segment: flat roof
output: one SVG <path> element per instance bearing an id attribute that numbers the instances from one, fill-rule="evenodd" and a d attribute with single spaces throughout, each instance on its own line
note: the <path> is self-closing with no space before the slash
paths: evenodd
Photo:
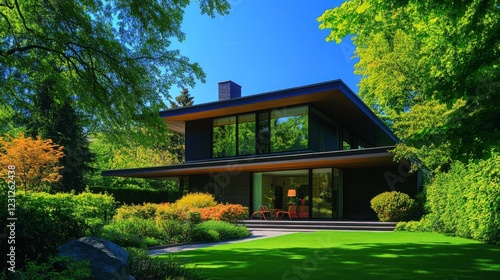
<path id="1" fill-rule="evenodd" d="M 292 106 L 302 104 L 310 104 L 316 107 L 367 141 L 384 145 L 393 145 L 399 140 L 394 134 L 373 112 L 359 97 L 340 80 L 331 81 L 286 89 L 241 97 L 232 99 L 206 103 L 160 111 L 160 115 L 166 122 L 171 130 L 184 133 L 185 122 L 195 120 L 219 117 L 282 107 Z"/>
<path id="2" fill-rule="evenodd" d="M 138 178 L 155 178 L 159 179 L 163 178 L 202 174 L 208 174 L 212 172 L 240 172 L 244 171 L 255 172 L 260 172 L 278 170 L 289 170 L 311 168 L 334 167 L 344 169 L 362 168 L 385 167 L 397 166 L 397 163 L 393 161 L 393 154 L 387 152 L 395 146 L 362 149 L 322 152 L 302 152 L 273 155 L 260 155 L 248 156 L 244 158 L 234 158 L 218 159 L 198 161 L 175 165 L 153 167 L 113 170 L 103 171 L 101 175 L 106 176 L 133 177 Z"/>

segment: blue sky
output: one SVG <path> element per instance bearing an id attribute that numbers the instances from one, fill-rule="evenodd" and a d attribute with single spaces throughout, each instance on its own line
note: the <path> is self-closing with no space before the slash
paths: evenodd
<path id="1" fill-rule="evenodd" d="M 232 80 L 242 86 L 242 96 L 316 83 L 337 79 L 341 79 L 356 93 L 360 77 L 353 74 L 355 61 L 351 59 L 354 48 L 350 40 L 343 40 L 341 44 L 324 41 L 330 31 L 319 29 L 319 24 L 316 19 L 326 10 L 340 5 L 343 1 L 275 1 L 253 0 L 231 0 L 232 8 L 229 15 L 212 19 L 207 16 L 201 16 L 196 2 L 187 9 L 182 29 L 186 34 L 186 40 L 173 46 L 179 48 L 182 54 L 199 63 L 207 76 L 205 85 L 199 81 L 194 89 L 189 89 L 196 105 L 217 100 L 218 81 Z M 171 95 L 176 97 L 181 90 L 172 88 Z"/>

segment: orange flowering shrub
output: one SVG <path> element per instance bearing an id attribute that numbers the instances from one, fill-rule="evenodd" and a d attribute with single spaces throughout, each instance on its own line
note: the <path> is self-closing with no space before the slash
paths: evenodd
<path id="1" fill-rule="evenodd" d="M 30 137 L 25 137 L 22 132 L 18 138 L 9 137 L 9 142 L 0 137 L 0 165 L 7 170 L 7 166 L 15 166 L 16 179 L 25 190 L 41 191 L 46 189 L 44 185 L 57 182 L 63 177 L 58 171 L 63 168 L 59 164 L 59 160 L 64 156 L 63 147 L 54 143 L 51 139 L 43 140 L 38 135 L 35 140 Z M 8 176 L 2 176 L 5 180 Z"/>
<path id="2" fill-rule="evenodd" d="M 201 219 L 205 221 L 208 220 L 220 220 L 234 223 L 236 221 L 245 219 L 248 215 L 248 207 L 244 207 L 238 204 L 220 204 L 211 207 L 207 207 L 200 209 Z"/>

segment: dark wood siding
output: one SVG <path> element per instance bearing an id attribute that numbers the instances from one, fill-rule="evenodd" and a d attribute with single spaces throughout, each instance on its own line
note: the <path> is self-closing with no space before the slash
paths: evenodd
<path id="1" fill-rule="evenodd" d="M 417 191 L 417 177 L 414 173 L 408 176 L 407 172 L 401 174 L 405 176 L 400 175 L 397 167 L 389 168 L 367 169 L 343 170 L 344 202 L 344 217 L 352 219 L 362 219 L 377 220 L 376 215 L 370 206 L 370 200 L 375 196 L 386 191 L 391 191 L 391 183 L 395 190 L 406 193 L 415 198 Z M 394 180 L 394 178 L 399 178 L 399 181 Z M 386 178 L 387 177 L 391 180 L 388 182 Z"/>
<path id="2" fill-rule="evenodd" d="M 201 192 L 213 194 L 218 202 L 225 203 L 240 204 L 244 206 L 249 206 L 250 199 L 249 195 L 250 191 L 250 172 L 241 172 L 230 167 L 229 166 L 227 171 L 220 172 L 207 175 L 194 175 L 189 177 L 189 192 Z"/>
<path id="3" fill-rule="evenodd" d="M 205 119 L 201 120 L 191 121 L 186 122 L 185 126 L 185 158 L 187 162 L 189 161 L 209 159 L 211 158 L 211 143 L 212 123 L 210 119 Z"/>

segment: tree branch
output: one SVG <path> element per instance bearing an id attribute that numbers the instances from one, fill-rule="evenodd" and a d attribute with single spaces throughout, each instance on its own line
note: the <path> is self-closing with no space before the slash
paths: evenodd
<path id="1" fill-rule="evenodd" d="M 20 9 L 19 4 L 17 0 L 13 1 L 15 2 L 16 10 L 17 10 L 19 15 L 22 20 L 23 24 L 25 27 L 29 32 L 33 32 L 33 30 L 27 26 L 26 20 L 25 19 Z"/>

